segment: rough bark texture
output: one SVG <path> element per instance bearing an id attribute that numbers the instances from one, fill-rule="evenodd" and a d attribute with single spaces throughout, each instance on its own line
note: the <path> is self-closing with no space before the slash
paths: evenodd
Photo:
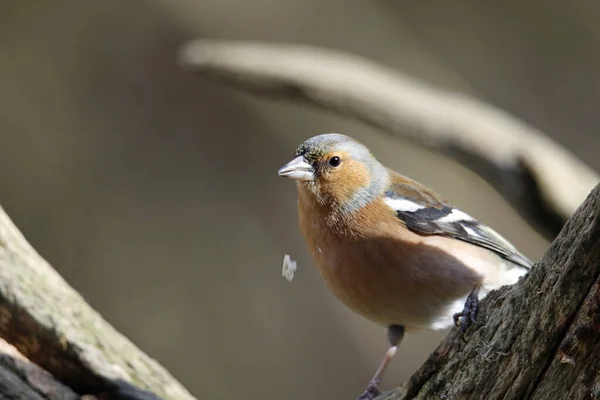
<path id="1" fill-rule="evenodd" d="M 0 399 L 62 400 L 73 400 L 81 398 L 69 388 L 59 382 L 50 374 L 29 361 L 12 346 L 0 338 Z M 92 400 L 93 396 L 87 396 L 87 400 Z"/>
<path id="2" fill-rule="evenodd" d="M 527 276 L 514 286 L 491 293 L 482 303 L 478 318 L 480 325 L 471 327 L 464 341 L 458 340 L 455 329 L 441 344 L 422 367 L 400 389 L 381 395 L 379 400 L 432 399 L 468 399 L 472 400 L 521 399 L 600 399 L 600 185 L 598 185 L 564 227 L 547 252 Z"/>
<path id="3" fill-rule="evenodd" d="M 115 399 L 121 398 L 134 399 L 155 399 L 159 396 L 166 399 L 193 400 L 192 395 L 160 365 L 145 354 L 104 320 L 101 315 L 91 308 L 80 295 L 63 280 L 59 275 L 29 244 L 0 207 L 0 336 L 13 346 L 28 359 L 48 372 L 75 392 L 82 394 L 103 394 Z"/>

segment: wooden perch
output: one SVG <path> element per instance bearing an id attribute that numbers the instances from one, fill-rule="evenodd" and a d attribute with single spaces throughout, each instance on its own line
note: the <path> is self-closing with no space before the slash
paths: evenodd
<path id="1" fill-rule="evenodd" d="M 4 340 L 0 338 L 0 398 L 5 399 L 55 400 L 76 400 L 81 398 L 69 388 L 57 381 L 50 374 L 28 360 L 11 345 Z M 89 395 L 88 399 L 93 399 Z"/>
<path id="2" fill-rule="evenodd" d="M 486 320 L 483 326 L 473 326 L 467 333 L 466 343 L 459 343 L 454 329 L 423 365 L 400 389 L 382 395 L 377 400 L 440 399 L 498 400 L 503 399 L 600 399 L 600 185 L 598 185 L 565 226 L 550 248 L 527 276 L 514 286 L 495 291 L 482 301 L 478 321 Z"/>
<path id="3" fill-rule="evenodd" d="M 47 372 L 75 393 L 105 396 L 111 399 L 146 400 L 155 399 L 194 400 L 193 396 L 162 367 L 118 332 L 84 301 L 84 299 L 31 247 L 0 206 L 0 336 L 18 350 L 23 356 Z M 0 391 L 6 376 L 1 369 L 6 365 L 0 362 Z M 0 361 L 8 354 L 0 349 Z M 17 360 L 13 355 L 7 355 Z"/>
<path id="4" fill-rule="evenodd" d="M 565 222 L 600 179 L 597 174 L 562 147 L 537 130 L 496 108 L 464 95 L 431 87 L 397 71 L 392 71 L 362 58 L 327 49 L 288 44 L 283 45 L 243 42 L 233 42 L 201 39 L 193 41 L 184 46 L 180 54 L 180 62 L 184 68 L 207 77 L 218 79 L 253 92 L 293 100 L 299 100 L 357 118 L 394 135 L 410 139 L 416 143 L 443 153 L 455 158 L 487 180 L 533 227 L 550 239 L 554 238 Z"/>

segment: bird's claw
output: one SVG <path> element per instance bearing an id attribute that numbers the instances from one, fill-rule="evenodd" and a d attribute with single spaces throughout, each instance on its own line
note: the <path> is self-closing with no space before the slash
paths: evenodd
<path id="1" fill-rule="evenodd" d="M 365 392 L 358 397 L 357 400 L 372 400 L 376 397 L 380 395 L 382 393 L 379 387 L 379 385 L 373 382 L 370 382 L 365 391 Z"/>
<path id="2" fill-rule="evenodd" d="M 467 297 L 462 311 L 453 315 L 454 322 L 457 327 L 460 326 L 460 331 L 463 335 L 470 325 L 476 323 L 476 315 L 478 310 L 479 304 L 479 300 L 477 294 L 471 292 Z M 459 318 L 461 319 L 460 324 L 458 323 Z"/>

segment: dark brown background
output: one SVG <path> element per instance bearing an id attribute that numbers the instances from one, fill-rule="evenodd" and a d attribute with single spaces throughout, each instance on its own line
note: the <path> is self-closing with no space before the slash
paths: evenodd
<path id="1" fill-rule="evenodd" d="M 349 120 L 308 108 L 251 97 L 181 72 L 175 64 L 175 52 L 184 40 L 197 37 L 291 41 L 326 46 L 357 53 L 443 87 L 470 93 L 510 112 L 543 130 L 599 171 L 600 29 L 600 3 L 581 0 L 569 2 L 499 2 L 495 5 L 473 0 L 429 2 L 334 0 L 245 1 L 237 0 L 129 0 L 33 2 L 10 0 L 0 4 L 0 202 L 37 249 L 113 324 L 166 366 L 198 397 L 263 399 L 352 398 L 365 386 L 386 348 L 384 331 L 347 311 L 324 288 L 308 256 L 296 224 L 295 191 L 291 182 L 276 177 L 276 170 L 290 158 L 297 143 L 316 133 L 338 131 L 360 138 L 389 166 L 429 185 L 457 205 L 496 228 L 535 260 L 548 244 L 519 219 L 490 187 L 458 164 Z M 408 336 L 384 382 L 385 388 L 400 384 L 439 341 L 440 333 Z M 300 262 L 295 280 L 288 284 L 279 273 L 285 252 Z"/>

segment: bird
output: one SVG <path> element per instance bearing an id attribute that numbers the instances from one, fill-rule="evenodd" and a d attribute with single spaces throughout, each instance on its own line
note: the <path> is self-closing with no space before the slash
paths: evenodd
<path id="1" fill-rule="evenodd" d="M 298 146 L 292 159 L 278 170 L 278 175 L 296 181 L 298 223 L 311 255 L 328 289 L 347 307 L 368 320 L 387 328 L 388 350 L 359 400 L 369 400 L 381 394 L 380 382 L 406 333 L 443 330 L 457 324 L 463 333 L 476 319 L 479 302 L 491 291 L 515 283 L 531 269 L 533 263 L 497 232 L 446 201 L 432 189 L 385 166 L 359 141 L 341 133 L 324 133 L 309 138 Z"/>

